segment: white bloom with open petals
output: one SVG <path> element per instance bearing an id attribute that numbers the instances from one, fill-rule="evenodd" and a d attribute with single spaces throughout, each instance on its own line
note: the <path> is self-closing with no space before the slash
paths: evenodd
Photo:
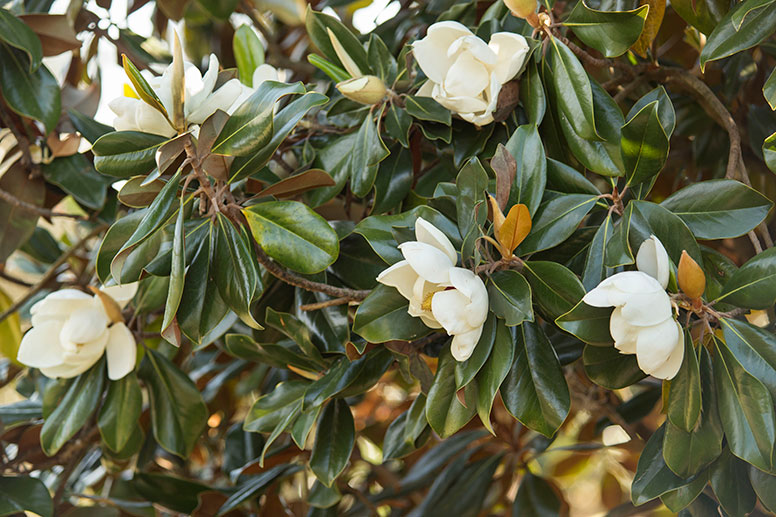
<path id="1" fill-rule="evenodd" d="M 428 80 L 418 91 L 418 95 L 431 97 L 443 106 L 456 113 L 465 120 L 480 126 L 491 123 L 501 89 L 503 84 L 515 78 L 525 62 L 529 49 L 526 39 L 518 34 L 503 32 L 493 34 L 487 44 L 463 25 L 453 21 L 442 21 L 430 26 L 425 37 L 413 44 L 413 54 Z"/>
<path id="2" fill-rule="evenodd" d="M 456 251 L 449 239 L 437 228 L 422 218 L 417 218 L 415 232 L 417 241 L 404 242 L 398 246 L 405 259 L 384 270 L 377 278 L 380 283 L 396 288 L 409 302 L 408 314 L 420 318 L 430 328 L 443 328 L 452 337 L 452 353 L 456 360 L 463 361 L 470 356 L 480 337 L 488 311 L 488 297 L 486 288 L 480 277 L 469 270 L 455 266 L 457 259 Z"/>
<path id="3" fill-rule="evenodd" d="M 217 110 L 229 112 L 233 108 L 243 92 L 243 88 L 238 79 L 231 79 L 216 89 L 219 70 L 219 63 L 216 55 L 210 54 L 208 70 L 203 76 L 195 65 L 186 61 L 184 65 L 185 85 L 184 102 L 184 115 L 187 126 L 201 124 Z M 120 97 L 110 102 L 109 106 L 117 116 L 114 120 L 114 128 L 120 131 L 125 130 L 138 131 L 172 137 L 176 132 L 164 115 L 134 95 L 133 97 Z M 173 93 L 172 89 L 173 65 L 170 65 L 161 76 L 146 78 L 147 82 L 156 93 L 170 116 L 173 112 Z"/>
<path id="4" fill-rule="evenodd" d="M 122 378 L 134 369 L 136 360 L 136 344 L 133 335 L 123 322 L 113 322 L 100 298 L 74 289 L 64 289 L 50 294 L 30 308 L 32 327 L 23 337 L 17 357 L 20 362 L 30 367 L 39 368 L 44 375 L 51 378 L 69 378 L 77 376 L 90 368 L 106 353 L 109 379 L 114 380 Z M 138 284 L 127 284 L 120 286 L 102 288 L 102 292 L 111 297 L 121 309 L 133 298 Z"/>
<path id="5" fill-rule="evenodd" d="M 615 307 L 610 319 L 610 333 L 615 342 L 615 346 L 622 354 L 636 354 L 640 369 L 656 378 L 671 379 L 677 374 L 684 357 L 684 331 L 673 317 L 672 304 L 665 290 L 669 277 L 669 259 L 664 247 L 654 235 L 643 242 L 637 254 L 637 271 L 622 272 L 605 279 L 595 288 L 585 295 L 583 302 L 596 307 Z"/>

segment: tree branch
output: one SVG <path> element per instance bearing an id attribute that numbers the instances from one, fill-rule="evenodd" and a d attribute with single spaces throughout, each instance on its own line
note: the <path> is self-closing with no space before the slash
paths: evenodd
<path id="1" fill-rule="evenodd" d="M 70 218 L 78 220 L 89 220 L 81 215 L 61 212 L 56 212 L 24 201 L 11 194 L 4 190 L 0 189 L 0 199 L 22 210 L 40 215 L 44 217 L 51 218 L 61 217 L 64 218 Z"/>

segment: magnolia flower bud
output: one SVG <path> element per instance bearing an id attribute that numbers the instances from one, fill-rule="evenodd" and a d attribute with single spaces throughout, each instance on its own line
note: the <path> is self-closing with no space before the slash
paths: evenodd
<path id="1" fill-rule="evenodd" d="M 387 93 L 387 89 L 383 81 L 378 77 L 371 75 L 354 78 L 341 82 L 336 85 L 337 89 L 347 98 L 360 103 L 368 105 L 372 105 L 376 104 L 384 99 Z"/>
<path id="2" fill-rule="evenodd" d="M 706 280 L 704 272 L 692 257 L 685 251 L 683 251 L 680 260 L 677 272 L 677 279 L 680 289 L 689 297 L 694 300 L 700 299 L 705 290 Z"/>
<path id="3" fill-rule="evenodd" d="M 504 3 L 516 17 L 527 19 L 532 15 L 535 17 L 535 13 L 537 6 L 536 0 L 504 0 Z"/>

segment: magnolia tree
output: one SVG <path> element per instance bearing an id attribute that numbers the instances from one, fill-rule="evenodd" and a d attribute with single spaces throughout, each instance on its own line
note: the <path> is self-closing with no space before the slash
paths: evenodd
<path id="1" fill-rule="evenodd" d="M 676 0 L 537 2 L 531 0 L 394 2 L 387 7 L 328 0 L 305 5 L 301 0 L 188 0 L 64 2 L 17 0 L 0 7 L 0 353 L 0 515 L 278 515 L 419 516 L 650 514 L 658 508 L 690 516 L 765 514 L 776 511 L 776 342 L 773 327 L 776 292 L 776 254 L 768 225 L 776 168 L 776 0 Z M 381 11 L 382 24 L 370 28 L 366 13 Z M 146 35 L 131 30 L 140 18 Z"/>

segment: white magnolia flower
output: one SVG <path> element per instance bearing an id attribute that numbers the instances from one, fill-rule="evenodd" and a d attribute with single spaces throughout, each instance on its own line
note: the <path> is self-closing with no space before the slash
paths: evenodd
<path id="1" fill-rule="evenodd" d="M 668 256 L 662 244 L 654 235 L 641 244 L 637 257 L 638 270 L 618 273 L 602 281 L 599 285 L 584 296 L 583 301 L 589 305 L 597 307 L 615 307 L 610 320 L 610 332 L 616 347 L 622 354 L 636 354 L 639 366 L 644 372 L 657 378 L 672 379 L 677 373 L 684 357 L 684 332 L 674 318 L 671 301 L 665 290 L 669 277 L 669 263 Z"/>
<path id="2" fill-rule="evenodd" d="M 453 337 L 451 350 L 455 360 L 462 361 L 468 359 L 479 339 L 488 313 L 488 295 L 484 284 L 480 278 L 470 270 L 456 267 L 457 253 L 449 240 L 437 227 L 419 217 L 415 227 L 416 241 L 403 242 L 399 247 L 405 259 L 384 270 L 377 278 L 380 283 L 396 288 L 409 302 L 408 314 L 420 318 L 430 328 L 442 328 Z"/>
<path id="3" fill-rule="evenodd" d="M 99 296 L 92 296 L 76 289 L 64 289 L 50 294 L 31 307 L 32 328 L 23 336 L 17 357 L 20 362 L 30 367 L 39 368 L 44 375 L 51 378 L 72 378 L 86 371 L 100 359 L 104 352 L 107 356 L 108 376 L 112 381 L 122 378 L 134 369 L 136 360 L 136 342 L 131 332 L 122 321 L 113 323 Z M 100 291 L 112 298 L 121 309 L 133 298 L 137 288 L 137 283 L 119 286 L 103 287 Z"/>
<path id="4" fill-rule="evenodd" d="M 237 100 L 243 92 L 243 87 L 238 79 L 231 79 L 215 90 L 219 72 L 219 63 L 216 55 L 210 54 L 208 71 L 203 76 L 194 64 L 188 62 L 184 63 L 184 84 L 185 88 L 184 101 L 184 115 L 187 127 L 192 124 L 201 124 L 218 109 L 229 112 L 237 107 Z M 110 102 L 109 107 L 117 116 L 114 120 L 114 128 L 119 131 L 125 130 L 140 131 L 172 138 L 177 132 L 166 119 L 164 115 L 143 101 L 132 91 L 130 96 L 120 97 Z M 156 93 L 170 116 L 173 112 L 173 93 L 172 89 L 173 65 L 171 64 L 161 76 L 146 78 L 147 82 Z"/>
<path id="5" fill-rule="evenodd" d="M 280 81 L 279 72 L 276 68 L 268 64 L 262 64 L 255 69 L 252 76 L 252 86 L 248 86 L 244 84 L 240 83 L 241 91 L 239 95 L 235 100 L 230 109 L 225 111 L 231 114 L 249 97 L 258 89 L 260 85 L 266 81 Z"/>
<path id="6" fill-rule="evenodd" d="M 429 79 L 418 91 L 418 95 L 431 97 L 439 103 L 460 116 L 465 120 L 480 126 L 491 123 L 502 85 L 514 78 L 524 64 L 529 48 L 525 38 L 520 35 L 507 32 L 494 33 L 487 44 L 462 24 L 452 21 L 442 21 L 430 26 L 425 37 L 413 44 L 413 53 L 420 67 Z"/>

